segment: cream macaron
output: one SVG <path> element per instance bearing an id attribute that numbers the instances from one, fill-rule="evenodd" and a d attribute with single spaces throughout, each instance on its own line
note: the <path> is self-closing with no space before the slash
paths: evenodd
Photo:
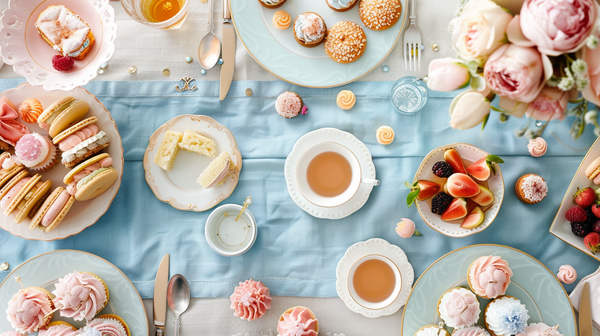
<path id="1" fill-rule="evenodd" d="M 37 120 L 39 126 L 43 129 L 48 131 L 50 137 L 55 137 L 61 132 L 80 120 L 85 116 L 89 110 L 89 105 L 86 101 L 78 100 L 72 97 L 68 96 L 60 99 L 44 110 Z"/>
<path id="2" fill-rule="evenodd" d="M 62 181 L 69 186 L 65 189 L 79 201 L 85 201 L 96 197 L 107 191 L 115 182 L 119 178 L 119 173 L 112 166 L 113 161 L 109 154 L 103 153 L 89 159 L 72 169 Z"/>
<path id="3" fill-rule="evenodd" d="M 589 165 L 588 166 L 585 171 L 586 176 L 591 180 L 592 180 L 595 185 L 600 185 L 600 157 L 598 157 Z"/>

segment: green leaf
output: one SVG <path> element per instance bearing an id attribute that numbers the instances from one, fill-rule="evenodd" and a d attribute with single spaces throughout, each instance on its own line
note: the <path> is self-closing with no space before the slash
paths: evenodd
<path id="1" fill-rule="evenodd" d="M 410 189 L 412 189 L 412 185 L 408 183 L 410 182 L 406 181 L 405 184 L 406 187 Z"/>
<path id="2" fill-rule="evenodd" d="M 414 233 L 412 234 L 415 236 L 422 236 L 422 235 L 419 231 L 415 229 Z"/>
<path id="3" fill-rule="evenodd" d="M 410 192 L 407 197 L 407 206 L 409 207 L 413 204 L 417 197 L 419 193 L 419 191 L 418 189 Z"/>
<path id="4" fill-rule="evenodd" d="M 486 157 L 486 161 L 496 162 L 497 163 L 504 163 L 503 159 L 498 156 L 494 155 L 489 155 Z"/>
<path id="5" fill-rule="evenodd" d="M 482 122 L 482 126 L 481 131 L 483 131 L 489 119 L 489 114 L 487 114 L 484 118 Z"/>
<path id="6" fill-rule="evenodd" d="M 491 106 L 491 108 L 493 111 L 507 114 L 509 114 L 512 112 L 509 112 L 503 109 L 495 107 L 496 106 Z"/>

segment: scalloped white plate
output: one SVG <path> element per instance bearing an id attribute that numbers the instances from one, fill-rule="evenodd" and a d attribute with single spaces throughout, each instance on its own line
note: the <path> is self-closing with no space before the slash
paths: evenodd
<path id="1" fill-rule="evenodd" d="M 414 279 L 414 273 L 412 265 L 410 264 L 404 251 L 399 247 L 379 238 L 374 238 L 363 242 L 359 242 L 349 247 L 345 254 L 339 262 L 336 269 L 336 290 L 339 296 L 351 311 L 361 314 L 366 317 L 373 318 L 390 315 L 398 311 L 407 301 Z M 380 309 L 369 309 L 362 306 L 352 298 L 349 288 L 349 274 L 354 264 L 359 260 L 368 255 L 380 255 L 386 257 L 396 265 L 401 275 L 401 289 L 396 299 L 387 307 Z"/>
<path id="2" fill-rule="evenodd" d="M 109 0 L 9 0 L 8 8 L 4 10 L 1 18 L 0 41 L 1 48 L 0 53 L 6 64 L 12 65 L 15 72 L 24 77 L 33 85 L 42 86 L 48 91 L 60 89 L 68 91 L 78 86 L 84 85 L 97 76 L 100 65 L 108 61 L 114 55 L 117 26 L 114 22 L 115 18 L 114 9 L 109 4 Z M 96 41 L 88 55 L 82 60 L 76 61 L 72 70 L 68 72 L 58 72 L 52 66 L 51 59 L 57 52 L 41 38 L 35 26 L 35 22 L 42 11 L 50 5 L 63 5 L 75 12 L 90 26 Z"/>
<path id="3" fill-rule="evenodd" d="M 371 153 L 363 143 L 350 133 L 333 128 L 324 128 L 307 133 L 301 137 L 295 144 L 292 150 L 286 159 L 284 171 L 289 194 L 296 204 L 304 211 L 317 218 L 336 219 L 344 218 L 359 210 L 367 201 L 374 186 L 362 183 L 355 195 L 346 203 L 337 207 L 320 207 L 310 202 L 302 195 L 298 189 L 295 174 L 297 164 L 303 153 L 309 148 L 317 143 L 326 142 L 332 142 L 337 143 L 349 149 L 358 158 L 361 168 L 362 174 L 362 178 L 375 179 L 376 175 L 375 167 L 372 161 Z"/>

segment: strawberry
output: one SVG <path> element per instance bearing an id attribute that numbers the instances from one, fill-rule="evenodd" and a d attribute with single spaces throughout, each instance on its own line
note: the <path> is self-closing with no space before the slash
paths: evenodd
<path id="1" fill-rule="evenodd" d="M 583 189 L 578 189 L 573 198 L 574 202 L 578 205 L 584 208 L 586 208 L 592 205 L 596 200 L 596 196 L 595 192 L 592 188 L 588 187 Z"/>
<path id="2" fill-rule="evenodd" d="M 585 222 L 587 219 L 587 214 L 585 210 L 582 207 L 578 206 L 573 206 L 566 212 L 565 217 L 569 222 Z"/>
<path id="3" fill-rule="evenodd" d="M 596 203 L 592 205 L 591 208 L 592 213 L 598 218 L 600 218 L 600 202 L 594 202 Z"/>
<path id="4" fill-rule="evenodd" d="M 600 234 L 595 232 L 591 232 L 584 237 L 584 244 L 595 256 L 596 252 L 600 251 Z"/>
<path id="5" fill-rule="evenodd" d="M 419 180 L 412 185 L 407 182 L 406 181 L 405 186 L 411 190 L 407 197 L 407 204 L 409 208 L 415 200 L 423 201 L 431 197 L 441 190 L 441 186 L 437 183 L 425 180 Z"/>

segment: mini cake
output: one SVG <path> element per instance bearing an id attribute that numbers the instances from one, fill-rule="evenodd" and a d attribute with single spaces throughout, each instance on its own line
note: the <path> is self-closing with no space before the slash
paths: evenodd
<path id="1" fill-rule="evenodd" d="M 63 131 L 53 138 L 53 143 L 57 145 L 62 152 L 61 157 L 61 162 L 68 168 L 72 168 L 86 159 L 108 147 L 110 143 L 110 141 L 105 132 L 100 130 L 96 123 L 98 118 L 94 117 L 90 117 L 74 125 Z"/>
<path id="2" fill-rule="evenodd" d="M 400 0 L 361 0 L 359 6 L 359 14 L 362 21 L 367 27 L 373 30 L 384 30 L 389 28 L 396 24 L 400 17 L 402 10 L 402 5 Z"/>
<path id="3" fill-rule="evenodd" d="M 27 171 L 22 171 L 13 178 L 7 185 L 6 193 L 2 193 L 2 197 L 0 201 L 0 206 L 4 211 L 4 215 L 8 216 L 15 211 L 18 211 L 14 222 L 19 223 L 29 216 L 33 208 L 37 209 L 39 203 L 41 203 L 51 187 L 52 181 L 41 182 L 41 175 L 37 174 L 32 177 L 28 177 Z"/>
<path id="4" fill-rule="evenodd" d="M 235 310 L 234 315 L 249 321 L 262 317 L 271 306 L 271 299 L 269 289 L 261 282 L 250 279 L 240 283 L 235 289 L 234 293 L 230 296 L 231 302 L 230 308 Z"/>
<path id="5" fill-rule="evenodd" d="M 38 336 L 77 336 L 78 334 L 77 329 L 69 323 L 62 321 L 54 321 L 49 324 L 46 328 L 40 330 Z"/>
<path id="6" fill-rule="evenodd" d="M 591 180 L 592 180 L 595 185 L 600 185 L 600 157 L 598 157 L 586 168 L 585 173 L 587 177 Z"/>
<path id="7" fill-rule="evenodd" d="M 462 288 L 454 288 L 444 293 L 439 300 L 438 305 L 438 310 L 440 317 L 448 327 L 457 329 L 474 326 L 477 323 L 481 312 L 479 302 L 475 294 L 469 290 Z"/>
<path id="8" fill-rule="evenodd" d="M 287 0 L 258 0 L 261 5 L 267 8 L 273 9 L 282 6 L 285 2 Z"/>
<path id="9" fill-rule="evenodd" d="M 477 326 L 473 326 L 473 327 L 458 329 L 454 329 L 452 336 L 490 336 L 489 332 L 485 329 L 481 327 Z"/>
<path id="10" fill-rule="evenodd" d="M 557 273 L 557 278 L 563 283 L 567 284 L 571 284 L 575 282 L 577 278 L 577 273 L 575 269 L 572 266 L 568 265 L 564 265 L 560 266 L 558 274 Z"/>
<path id="11" fill-rule="evenodd" d="M 91 320 L 105 308 L 109 299 L 109 294 L 107 286 L 102 279 L 93 274 L 85 272 L 72 272 L 61 278 L 60 277 L 55 285 L 56 289 L 52 292 L 56 296 L 53 301 L 55 306 L 58 308 L 62 317 L 72 318 L 76 321 Z"/>
<path id="12" fill-rule="evenodd" d="M 61 132 L 81 120 L 89 110 L 89 105 L 86 101 L 78 100 L 72 97 L 68 96 L 56 101 L 43 111 L 37 120 L 39 127 L 48 131 L 49 136 L 53 138 Z"/>
<path id="13" fill-rule="evenodd" d="M 317 336 L 319 329 L 318 322 L 315 316 L 310 309 L 298 306 L 296 307 L 290 308 L 283 313 L 279 319 L 277 330 L 280 336 Z"/>
<path id="14" fill-rule="evenodd" d="M 294 22 L 294 37 L 299 44 L 305 47 L 315 47 L 323 42 L 327 33 L 327 28 L 325 22 L 321 16 L 313 12 L 306 12 L 298 16 Z"/>
<path id="15" fill-rule="evenodd" d="M 113 160 L 108 154 L 104 153 L 91 158 L 72 169 L 65 177 L 63 181 L 67 186 L 67 192 L 75 197 L 76 201 L 85 201 L 99 196 L 108 190 L 115 182 L 119 177 L 117 170 L 112 167 Z"/>
<path id="16" fill-rule="evenodd" d="M 515 336 L 563 336 L 558 330 L 558 325 L 551 327 L 543 323 L 533 323 L 524 328 L 524 332 L 518 334 Z"/>
<path id="17" fill-rule="evenodd" d="M 54 49 L 64 56 L 68 56 L 74 59 L 81 60 L 88 54 L 94 44 L 95 40 L 94 36 L 88 24 L 84 21 L 74 12 L 62 5 L 51 5 L 41 12 L 35 24 L 40 36 Z"/>
<path id="18" fill-rule="evenodd" d="M 14 160 L 8 152 L 3 152 L 5 153 L 0 154 L 0 188 L 2 187 L 18 173 L 24 169 L 24 166 Z"/>
<path id="19" fill-rule="evenodd" d="M 536 157 L 540 157 L 544 155 L 546 153 L 547 149 L 547 143 L 543 138 L 539 137 L 530 140 L 528 145 L 527 146 L 529 152 L 531 156 Z"/>
<path id="20" fill-rule="evenodd" d="M 468 270 L 467 279 L 470 287 L 473 292 L 484 299 L 492 299 L 505 294 L 505 292 L 510 283 L 510 279 L 513 274 L 509 266 L 508 262 L 497 256 L 482 256 L 473 261 Z"/>
<path id="21" fill-rule="evenodd" d="M 273 22 L 274 27 L 280 30 L 284 30 L 288 29 L 291 23 L 291 17 L 286 11 L 280 10 L 273 15 L 272 24 Z"/>
<path id="22" fill-rule="evenodd" d="M 50 293 L 43 288 L 35 287 L 29 287 L 20 290 L 12 296 L 11 300 L 8 302 L 7 317 L 13 328 L 18 332 L 26 334 L 35 332 L 47 326 L 52 321 L 52 315 L 47 316 L 54 308 Z"/>
<path id="23" fill-rule="evenodd" d="M 102 315 L 88 323 L 85 327 L 81 329 L 79 335 L 82 336 L 96 336 L 100 335 L 105 336 L 131 336 L 131 334 L 128 326 L 124 320 L 118 316 L 113 314 L 106 314 Z"/>
<path id="24" fill-rule="evenodd" d="M 20 138 L 15 147 L 15 155 L 17 160 L 25 166 L 37 172 L 45 172 L 49 170 L 58 163 L 58 157 L 56 148 L 48 138 L 37 133 L 30 133 L 32 134 L 27 134 Z"/>
<path id="25" fill-rule="evenodd" d="M 389 126 L 382 126 L 377 129 L 376 134 L 377 141 L 381 144 L 386 145 L 388 145 L 392 143 L 395 135 L 393 129 Z"/>
<path id="26" fill-rule="evenodd" d="M 20 122 L 16 120 L 19 116 L 13 103 L 4 97 L 0 102 L 0 140 L 14 147 L 19 139 L 23 136 L 30 133 L 29 129 L 25 125 Z"/>
<path id="27" fill-rule="evenodd" d="M 279 95 L 276 101 L 275 106 L 277 113 L 281 116 L 285 118 L 292 118 L 297 116 L 301 111 L 304 105 L 302 98 L 297 94 L 293 92 L 287 91 Z"/>
<path id="28" fill-rule="evenodd" d="M 415 332 L 414 336 L 450 336 L 448 332 L 444 329 L 434 325 L 427 325 L 422 327 Z"/>
<path id="29" fill-rule="evenodd" d="M 367 42 L 367 38 L 362 28 L 356 23 L 349 21 L 342 21 L 335 24 L 328 32 L 325 41 L 325 50 L 327 55 L 333 60 L 339 63 L 350 63 L 359 59 L 363 54 L 366 48 Z"/>
<path id="30" fill-rule="evenodd" d="M 179 142 L 181 142 L 183 138 L 183 133 L 170 130 L 167 130 L 159 148 L 154 158 L 154 163 L 164 170 L 169 171 L 171 170 L 176 157 L 179 151 Z"/>
<path id="31" fill-rule="evenodd" d="M 212 161 L 209 165 L 200 175 L 197 180 L 197 183 L 201 185 L 204 189 L 208 189 L 220 184 L 220 183 L 224 181 L 226 177 L 237 169 L 231 158 L 227 152 L 222 152 L 219 156 Z"/>
<path id="32" fill-rule="evenodd" d="M 515 192 L 519 200 L 527 204 L 534 204 L 540 202 L 547 196 L 548 190 L 547 184 L 545 180 L 538 175 L 534 174 L 527 174 L 520 177 L 517 181 L 515 185 Z"/>
<path id="33" fill-rule="evenodd" d="M 529 318 L 528 312 L 524 304 L 523 304 L 516 298 L 508 296 L 502 296 L 489 302 L 485 310 L 485 323 L 486 327 L 492 336 L 507 336 L 516 335 L 523 332 Z"/>
<path id="34" fill-rule="evenodd" d="M 359 0 L 325 0 L 328 6 L 335 11 L 342 12 L 348 11 L 354 7 L 358 1 Z"/>
<path id="35" fill-rule="evenodd" d="M 19 109 L 19 114 L 22 120 L 28 123 L 35 123 L 43 111 L 43 108 L 39 100 L 35 99 L 26 99 L 20 104 Z"/>
<path id="36" fill-rule="evenodd" d="M 195 132 L 189 130 L 185 130 L 183 136 L 182 140 L 178 144 L 180 148 L 188 151 L 196 153 L 213 158 L 216 153 L 216 146 L 215 142 L 211 139 L 203 136 Z"/>
<path id="37" fill-rule="evenodd" d="M 354 93 L 351 91 L 347 90 L 343 90 L 337 95 L 336 102 L 338 106 L 339 107 L 344 110 L 350 110 L 354 106 L 356 102 L 356 98 Z"/>
<path id="38" fill-rule="evenodd" d="M 30 223 L 29 229 L 32 230 L 38 228 L 46 232 L 49 232 L 56 228 L 65 217 L 69 211 L 75 200 L 74 196 L 68 193 L 68 191 L 64 188 L 59 186 L 47 197 L 43 203 L 35 213 Z"/>

